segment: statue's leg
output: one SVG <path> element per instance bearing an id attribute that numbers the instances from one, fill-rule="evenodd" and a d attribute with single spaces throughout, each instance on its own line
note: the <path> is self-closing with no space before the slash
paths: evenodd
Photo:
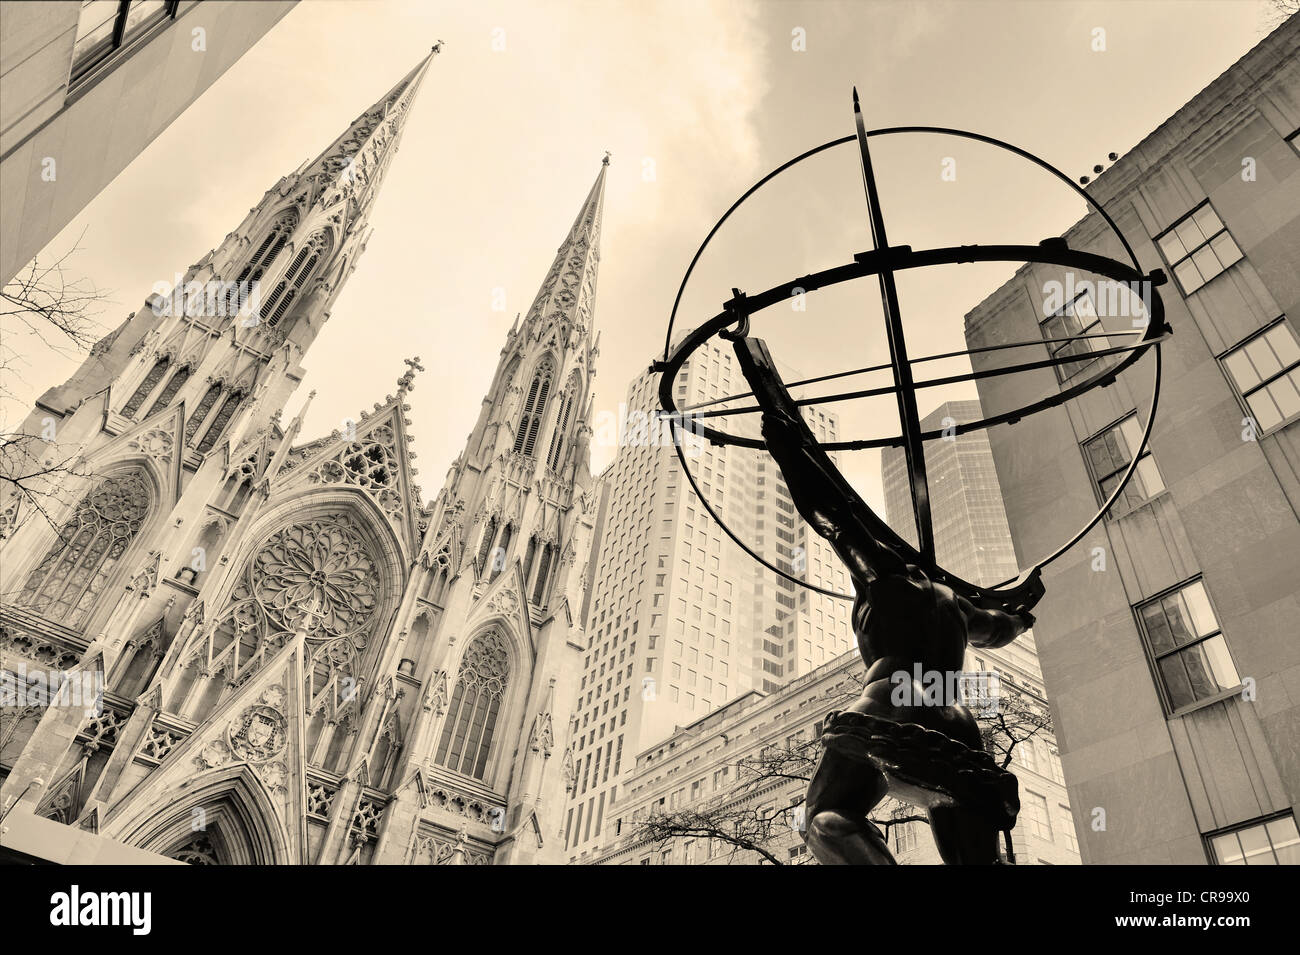
<path id="1" fill-rule="evenodd" d="M 929 813 L 932 835 L 944 864 L 955 865 L 991 865 L 997 862 L 998 831 L 981 816 L 959 804 L 951 804 L 931 806 Z M 945 708 L 943 728 L 949 736 L 976 750 L 984 749 L 978 724 L 974 716 L 966 706 L 959 704 Z"/>
<path id="2" fill-rule="evenodd" d="M 870 812 L 886 794 L 887 780 L 869 761 L 832 749 L 827 749 L 822 755 L 809 787 L 806 804 L 804 841 L 821 864 L 886 865 L 895 864 L 884 837 L 868 818 Z"/>
<path id="3" fill-rule="evenodd" d="M 950 865 L 992 865 L 998 861 L 997 845 L 998 831 L 980 816 L 968 809 L 956 804 L 930 807 L 929 817 L 933 837 L 943 862 Z"/>

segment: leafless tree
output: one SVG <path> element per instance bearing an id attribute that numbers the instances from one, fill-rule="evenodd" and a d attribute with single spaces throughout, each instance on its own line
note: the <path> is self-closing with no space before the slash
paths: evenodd
<path id="1" fill-rule="evenodd" d="M 707 801 L 685 807 L 653 812 L 635 824 L 633 838 L 654 843 L 661 852 L 676 840 L 695 839 L 702 847 L 712 842 L 728 847 L 729 861 L 743 863 L 753 858 L 745 852 L 756 854 L 760 864 L 806 864 L 812 857 L 802 854 L 794 860 L 780 858 L 789 836 L 802 825 L 801 812 L 807 788 L 822 750 L 819 738 L 794 739 L 742 756 L 726 766 L 736 776 L 734 785 Z M 1015 689 L 1000 695 L 996 711 L 979 716 L 985 748 L 1004 769 L 1011 763 L 1016 747 L 1039 734 L 1050 733 L 1051 725 L 1046 703 Z M 879 805 L 869 820 L 881 829 L 887 842 L 893 827 L 907 823 L 929 823 L 925 812 L 889 797 Z M 841 686 L 836 700 L 827 710 L 844 708 L 861 694 L 860 676 Z M 1007 862 L 1015 862 L 1009 832 L 1004 839 Z M 781 801 L 791 783 L 798 785 L 798 795 L 786 802 Z"/>
<path id="2" fill-rule="evenodd" d="M 1300 11 L 1300 0 L 1269 0 L 1262 13 L 1263 27 L 1267 32 L 1277 28 L 1292 16 Z"/>
<path id="3" fill-rule="evenodd" d="M 0 401 L 15 400 L 14 383 L 25 360 L 13 344 L 17 340 L 63 354 L 84 352 L 93 346 L 103 329 L 95 318 L 105 294 L 87 279 L 73 276 L 66 263 L 80 247 L 76 246 L 45 264 L 36 258 L 0 290 Z M 0 430 L 0 540 L 28 515 L 39 515 L 58 528 L 53 516 L 66 503 L 61 494 L 70 477 L 75 477 L 75 454 L 59 450 L 49 426 L 32 435 L 5 427 Z"/>

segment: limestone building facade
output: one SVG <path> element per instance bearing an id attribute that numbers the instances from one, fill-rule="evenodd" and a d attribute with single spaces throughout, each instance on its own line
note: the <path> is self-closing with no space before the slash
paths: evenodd
<path id="1" fill-rule="evenodd" d="M 1170 278 L 1161 291 L 1172 335 L 1162 347 L 1163 379 L 1149 444 L 1139 455 L 1143 427 L 1151 411 L 1151 356 L 1106 388 L 989 433 L 1017 553 L 1023 562 L 1050 553 L 1096 513 L 1137 454 L 1135 477 L 1105 517 L 1076 547 L 1046 569 L 1035 629 L 1085 864 L 1300 864 L 1295 814 L 1300 802 L 1300 573 L 1300 123 L 1300 18 L 1294 15 L 1089 185 L 1089 192 L 1117 222 L 1145 270 L 1162 269 Z M 1035 358 L 1066 347 L 1079 359 L 1056 369 L 979 380 L 981 403 L 993 415 L 1064 387 L 1108 359 L 1091 352 L 1122 343 L 1145 318 L 1119 295 L 1080 284 L 1065 303 L 1047 292 L 1060 271 L 1030 264 L 965 316 L 968 347 L 1051 338 Z M 1119 243 L 1094 213 L 1064 233 L 1070 247 L 1123 258 Z M 976 371 L 997 366 L 996 351 L 975 356 Z M 1063 345 L 1059 338 L 1092 334 Z"/>
<path id="2" fill-rule="evenodd" d="M 595 507 L 588 461 L 594 308 L 606 166 L 602 166 L 527 315 L 510 331 L 473 431 L 435 499 L 426 505 L 416 480 L 406 400 L 420 365 L 411 359 L 394 392 L 329 436 L 301 436 L 302 413 L 285 424 L 280 411 L 305 374 L 301 362 L 366 244 L 369 216 L 436 48 L 317 156 L 274 185 L 235 230 L 185 274 L 184 296 L 155 297 L 101 342 L 69 381 L 45 393 L 23 427 L 41 459 L 67 460 L 46 519 L 22 496 L 2 501 L 0 673 L 25 705 L 0 709 L 0 802 L 16 811 L 6 825 L 34 815 L 134 850 L 196 864 L 497 864 L 542 862 L 555 855 L 571 763 L 568 719 L 583 645 L 578 618 Z M 89 708 L 34 698 L 32 684 L 71 673 L 103 684 L 102 705 Z M 70 848 L 24 841 L 31 856 L 58 858 Z"/>
<path id="3" fill-rule="evenodd" d="M 610 835 L 598 851 L 576 861 L 591 864 L 662 865 L 720 865 L 807 864 L 812 861 L 797 830 L 807 781 L 821 747 L 817 743 L 829 711 L 841 709 L 861 693 L 862 661 L 855 649 L 787 683 L 773 694 L 753 689 L 638 753 L 623 783 L 624 794 L 610 820 Z M 1016 864 L 1079 864 L 1077 844 L 1053 737 L 1027 721 L 998 738 L 993 750 L 1001 758 L 998 746 L 1009 745 L 1012 760 L 1009 767 L 1019 778 L 1022 809 L 1011 837 Z M 926 822 L 908 821 L 887 825 L 890 847 L 900 864 L 937 864 L 941 863 Z M 657 814 L 726 829 L 737 822 L 746 836 L 761 835 L 752 848 L 684 828 L 670 839 L 651 838 L 644 824 Z M 997 665 L 1005 692 L 1036 708 L 1046 704 L 1029 690 L 1033 677 L 1012 665 Z M 876 819 L 895 819 L 887 799 Z M 905 819 L 913 813 L 902 809 L 896 818 Z"/>

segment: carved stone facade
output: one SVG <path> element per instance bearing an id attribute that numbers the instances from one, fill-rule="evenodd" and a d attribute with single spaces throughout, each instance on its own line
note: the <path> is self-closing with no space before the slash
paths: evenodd
<path id="1" fill-rule="evenodd" d="M 235 231 L 186 273 L 186 282 L 258 282 L 261 304 L 231 315 L 188 314 L 155 297 L 104 340 L 69 381 L 46 392 L 24 426 L 34 436 L 53 426 L 55 454 L 75 462 L 58 493 L 63 509 L 46 520 L 15 497 L 0 500 L 6 534 L 0 542 L 0 676 L 46 696 L 0 709 L 0 801 L 19 800 L 6 825 L 40 830 L 39 817 L 88 830 L 123 847 L 190 864 L 501 864 L 558 860 L 567 742 L 555 734 L 576 692 L 581 584 L 591 537 L 588 450 L 593 309 L 605 172 L 603 166 L 525 323 L 511 330 L 480 418 L 441 493 L 427 505 L 416 482 L 406 399 L 420 365 L 412 360 L 396 391 L 344 432 L 300 441 L 301 415 L 282 426 L 282 408 L 305 374 L 300 364 L 360 251 L 371 208 L 432 53 L 314 160 L 275 185 Z M 103 688 L 101 707 L 74 706 L 50 694 L 85 681 Z"/>

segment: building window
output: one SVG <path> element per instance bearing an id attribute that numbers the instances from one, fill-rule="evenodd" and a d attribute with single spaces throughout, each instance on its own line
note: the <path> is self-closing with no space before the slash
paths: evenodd
<path id="1" fill-rule="evenodd" d="M 1177 278 L 1185 296 L 1192 293 L 1242 258 L 1241 251 L 1207 200 L 1159 236 L 1157 242 L 1166 261 Z"/>
<path id="2" fill-rule="evenodd" d="M 1052 841 L 1053 837 L 1047 802 L 1044 797 L 1030 791 L 1026 791 L 1024 801 L 1022 805 L 1022 816 L 1027 832 L 1046 841 Z"/>
<path id="3" fill-rule="evenodd" d="M 509 676 L 509 657 L 504 639 L 494 630 L 475 639 L 465 651 L 437 750 L 436 762 L 453 770 L 483 780 L 495 729 Z"/>
<path id="4" fill-rule="evenodd" d="M 1228 832 L 1210 836 L 1209 842 L 1214 863 L 1221 865 L 1300 865 L 1300 838 L 1294 816 L 1289 813 L 1269 820 L 1255 822 Z"/>
<path id="5" fill-rule="evenodd" d="M 899 853 L 914 850 L 917 845 L 916 829 L 913 823 L 897 823 L 894 827 L 894 852 Z"/>
<path id="6" fill-rule="evenodd" d="M 1293 330 L 1284 318 L 1266 328 L 1224 355 L 1221 360 L 1238 393 L 1244 402 L 1259 434 L 1266 434 L 1300 417 L 1300 345 Z"/>
<path id="7" fill-rule="evenodd" d="M 516 432 L 513 451 L 532 458 L 544 414 L 554 372 L 552 361 L 548 355 L 539 366 L 532 379 Z"/>
<path id="8" fill-rule="evenodd" d="M 238 408 L 244 397 L 241 392 L 233 392 L 227 396 L 204 435 L 198 444 L 196 450 L 200 453 L 207 453 L 216 443 L 230 419 Z"/>
<path id="9" fill-rule="evenodd" d="M 178 0 L 86 0 L 82 4 L 77 28 L 69 86 L 73 85 L 113 54 L 162 21 L 175 18 Z"/>
<path id="10" fill-rule="evenodd" d="M 221 395 L 222 389 L 221 384 L 211 384 L 191 415 L 186 425 L 184 438 L 187 444 L 192 443 L 194 437 L 214 404 Z"/>
<path id="11" fill-rule="evenodd" d="M 228 312 L 232 314 L 241 309 L 250 297 L 249 293 L 259 282 L 282 250 L 296 226 L 298 217 L 296 210 L 288 210 L 280 215 L 264 237 L 262 242 L 248 262 L 244 266 L 236 280 L 235 287 L 231 289 L 227 303 Z"/>
<path id="12" fill-rule="evenodd" d="M 1142 444 L 1142 429 L 1135 412 L 1104 431 L 1084 444 L 1085 457 L 1094 482 L 1099 492 L 1099 503 L 1107 500 L 1133 459 L 1133 455 Z M 1127 512 L 1159 494 L 1165 487 L 1154 459 L 1148 449 L 1141 454 L 1135 474 L 1116 503 L 1118 512 Z"/>
<path id="13" fill-rule="evenodd" d="M 170 367 L 170 357 L 163 357 L 158 360 L 122 409 L 121 414 L 126 417 L 133 417 L 164 376 Z"/>
<path id="14" fill-rule="evenodd" d="M 1042 321 L 1040 327 L 1052 358 L 1063 358 L 1078 355 L 1083 359 L 1054 366 L 1059 382 L 1065 382 L 1093 359 L 1085 357 L 1091 352 L 1109 348 L 1109 340 L 1101 335 L 1103 329 L 1091 299 L 1085 291 L 1062 308 Z M 1084 335 L 1093 335 L 1099 337 L 1079 338 Z"/>
<path id="15" fill-rule="evenodd" d="M 1058 804 L 1058 826 L 1062 835 L 1062 840 L 1070 851 L 1078 853 L 1078 844 L 1071 809 L 1066 804 Z"/>
<path id="16" fill-rule="evenodd" d="M 313 235 L 299 251 L 262 305 L 259 314 L 269 327 L 276 327 L 316 269 L 319 262 L 328 255 L 332 241 L 327 233 L 321 232 Z"/>
<path id="17" fill-rule="evenodd" d="M 70 518 L 60 530 L 58 539 L 28 578 L 17 602 L 52 620 L 75 628 L 85 622 L 116 563 L 124 554 L 147 517 L 151 508 L 152 494 L 144 471 L 132 470 L 105 479 L 81 500 Z"/>
<path id="18" fill-rule="evenodd" d="M 181 368 L 173 375 L 148 412 L 146 418 L 168 407 L 179 390 L 189 378 L 191 372 L 189 366 Z"/>
<path id="19" fill-rule="evenodd" d="M 580 378 L 576 370 L 570 379 L 570 383 L 561 402 L 548 456 L 548 468 L 554 471 L 558 471 L 562 463 L 565 441 L 580 386 Z"/>
<path id="20" fill-rule="evenodd" d="M 1202 581 L 1198 580 L 1138 607 L 1142 628 L 1171 711 L 1176 711 L 1238 687 L 1240 681 Z"/>

